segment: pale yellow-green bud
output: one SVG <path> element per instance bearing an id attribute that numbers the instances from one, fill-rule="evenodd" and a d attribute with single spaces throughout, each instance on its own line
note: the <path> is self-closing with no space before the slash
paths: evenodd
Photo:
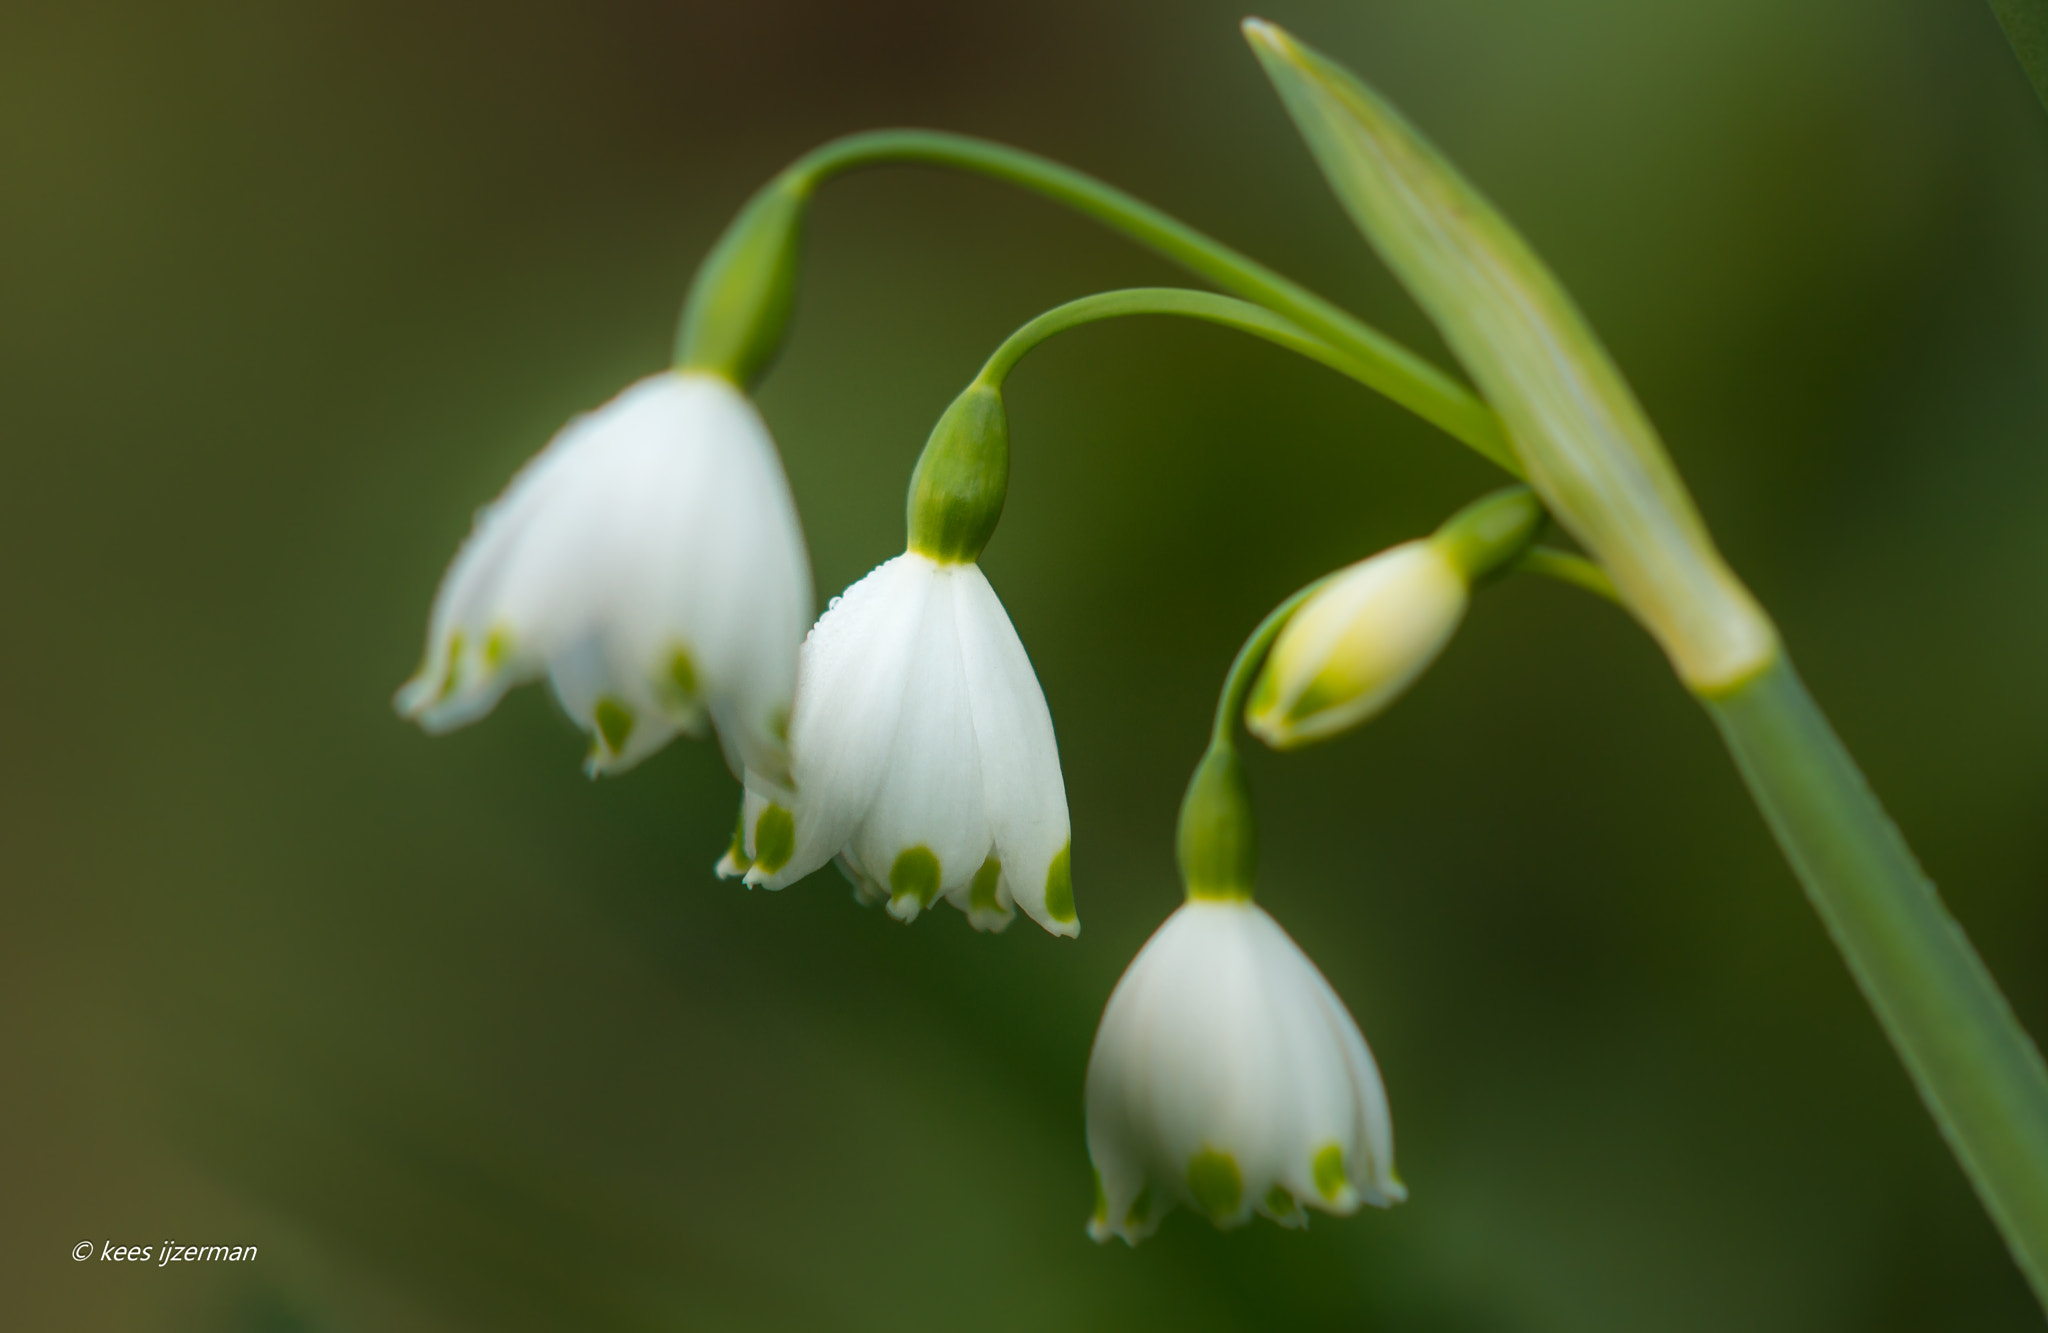
<path id="1" fill-rule="evenodd" d="M 1423 539 L 1396 546 L 1337 573 L 1300 608 L 1280 634 L 1257 681 L 1247 707 L 1246 724 L 1251 731 L 1277 750 L 1295 748 L 1341 733 L 1383 710 L 1426 669 L 1453 635 L 1470 600 L 1467 578 L 1437 539 Z"/>
<path id="2" fill-rule="evenodd" d="M 1274 749 L 1296 748 L 1346 731 L 1385 709 L 1433 662 L 1462 621 L 1473 585 L 1495 574 L 1525 552 L 1546 520 L 1545 509 L 1528 487 L 1516 485 L 1486 495 L 1455 513 L 1430 537 L 1396 546 L 1333 574 L 1302 603 L 1276 639 L 1246 704 L 1246 726 Z"/>

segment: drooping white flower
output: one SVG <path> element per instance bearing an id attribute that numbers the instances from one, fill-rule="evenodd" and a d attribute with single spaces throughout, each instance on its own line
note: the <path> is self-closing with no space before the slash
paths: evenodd
<path id="1" fill-rule="evenodd" d="M 1425 538 L 1401 544 L 1337 572 L 1304 603 L 1281 632 L 1254 687 L 1246 712 L 1246 727 L 1276 749 L 1294 748 L 1342 732 L 1384 709 L 1434 661 L 1461 622 L 1469 601 L 1469 580 L 1441 542 Z"/>
<path id="2" fill-rule="evenodd" d="M 425 662 L 394 701 L 400 712 L 436 734 L 485 716 L 509 687 L 547 674 L 565 711 L 594 738 L 587 766 L 591 774 L 627 769 L 680 732 L 701 736 L 707 719 L 715 724 L 732 766 L 786 777 L 784 741 L 799 646 L 813 606 L 809 566 L 795 507 L 772 440 L 752 403 L 728 379 L 709 373 L 661 373 L 637 383 L 597 410 L 570 421 L 485 510 L 444 576 L 432 609 Z"/>
<path id="3" fill-rule="evenodd" d="M 1135 1244 L 1178 1202 L 1228 1227 L 1259 1213 L 1287 1226 L 1306 1225 L 1304 1207 L 1348 1215 L 1362 1202 L 1387 1207 L 1407 1196 L 1393 1169 L 1391 1123 L 1377 1066 L 1355 1023 L 1322 974 L 1268 914 L 1245 897 L 1194 898 L 1174 912 L 1136 956 L 1109 999 L 1091 1054 L 1086 1081 L 1087 1139 L 1099 1193 L 1088 1231 L 1098 1242 L 1116 1234 Z"/>
<path id="4" fill-rule="evenodd" d="M 836 598 L 803 644 L 790 737 L 795 791 L 750 776 L 738 832 L 719 873 L 778 889 L 836 859 L 861 894 L 907 922 L 944 895 L 983 929 L 1001 929 L 1019 908 L 1051 933 L 1077 934 L 1070 870 L 1070 827 L 1055 737 L 1044 697 L 1023 646 L 987 579 L 973 561 L 941 561 L 912 550 L 883 564 Z"/>

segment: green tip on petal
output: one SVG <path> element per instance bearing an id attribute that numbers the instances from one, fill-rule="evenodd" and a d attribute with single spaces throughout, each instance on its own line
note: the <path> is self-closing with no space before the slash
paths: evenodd
<path id="1" fill-rule="evenodd" d="M 732 868 L 731 873 L 743 874 L 753 866 L 754 862 L 745 849 L 745 811 L 744 804 L 738 814 L 730 845 L 726 854 L 727 860 Z"/>
<path id="2" fill-rule="evenodd" d="M 1045 896 L 1047 915 L 1061 924 L 1073 922 L 1076 918 L 1071 870 L 1070 840 L 1056 855 L 1050 865 L 1047 876 Z"/>
<path id="3" fill-rule="evenodd" d="M 597 700 L 594 709 L 594 722 L 604 745 L 611 754 L 616 755 L 623 751 L 635 726 L 635 714 L 626 704 L 610 696 L 603 696 Z"/>
<path id="4" fill-rule="evenodd" d="M 999 913 L 1003 910 L 996 896 L 1001 874 L 1001 864 L 998 858 L 992 855 L 987 858 L 970 885 L 969 896 L 970 907 L 976 911 Z"/>
<path id="5" fill-rule="evenodd" d="M 941 882 L 941 867 L 936 855 L 927 847 L 920 844 L 907 849 L 898 855 L 891 867 L 890 884 L 892 901 L 908 897 L 914 897 L 921 907 L 929 908 L 938 895 Z"/>
<path id="6" fill-rule="evenodd" d="M 1151 1212 L 1151 1195 L 1150 1186 L 1142 1187 L 1126 1212 L 1124 1224 L 1127 1231 L 1141 1231 L 1148 1225 Z"/>
<path id="7" fill-rule="evenodd" d="M 1224 1224 L 1237 1212 L 1243 1197 L 1243 1180 L 1240 1170 L 1230 1154 L 1213 1149 L 1205 1149 L 1190 1158 L 1187 1175 L 1189 1192 L 1201 1210 L 1219 1225 Z"/>
<path id="8" fill-rule="evenodd" d="M 685 703 L 694 703 L 698 696 L 699 678 L 693 659 L 686 649 L 677 646 L 671 656 L 669 666 L 669 682 Z"/>
<path id="9" fill-rule="evenodd" d="M 1312 1167 L 1313 1179 L 1318 1190 L 1326 1200 L 1335 1201 L 1348 1182 L 1345 1166 L 1343 1149 L 1339 1144 L 1332 1142 L 1320 1150 L 1313 1160 Z"/>
<path id="10" fill-rule="evenodd" d="M 1265 1208 L 1277 1220 L 1288 1222 L 1298 1220 L 1299 1209 L 1293 1196 L 1283 1185 L 1275 1184 L 1268 1192 L 1265 1199 Z"/>
<path id="11" fill-rule="evenodd" d="M 487 636 L 483 649 L 483 658 L 487 670 L 494 672 L 502 668 L 509 659 L 512 651 L 512 637 L 509 629 L 504 625 L 493 627 Z"/>
<path id="12" fill-rule="evenodd" d="M 793 813 L 779 805 L 770 803 L 756 819 L 754 834 L 754 864 L 766 874 L 772 875 L 785 866 L 793 854 L 795 839 Z"/>
<path id="13" fill-rule="evenodd" d="M 459 686 L 465 641 L 464 633 L 457 629 L 449 637 L 447 648 L 447 665 L 438 691 L 437 700 L 444 700 L 453 694 Z"/>

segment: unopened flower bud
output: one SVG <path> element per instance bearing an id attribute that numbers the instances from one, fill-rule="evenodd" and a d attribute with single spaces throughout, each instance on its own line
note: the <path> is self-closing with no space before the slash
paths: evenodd
<path id="1" fill-rule="evenodd" d="M 1526 488 L 1514 487 L 1469 505 L 1428 538 L 1400 544 L 1336 573 L 1300 607 L 1279 635 L 1249 698 L 1245 725 L 1274 749 L 1296 748 L 1341 733 L 1387 708 L 1435 660 L 1464 617 L 1472 584 L 1524 550 L 1545 518 L 1543 509 Z"/>

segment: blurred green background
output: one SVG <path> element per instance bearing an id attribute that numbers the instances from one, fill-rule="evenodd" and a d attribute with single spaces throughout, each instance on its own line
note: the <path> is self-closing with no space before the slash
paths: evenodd
<path id="1" fill-rule="evenodd" d="M 81 1330 L 806 1329 L 1994 1330 L 2042 1320 L 1743 794 L 1709 726 L 1645 638 L 1606 606 L 1526 579 L 1490 590 L 1436 672 L 1366 732 L 1300 757 L 1253 756 L 1266 901 L 1354 1008 L 1386 1071 L 1411 1203 L 1390 1213 L 1220 1235 L 1182 1213 L 1139 1250 L 1089 1244 L 1081 1082 L 1096 1015 L 1132 951 L 1176 903 L 1171 819 L 1229 653 L 1266 607 L 1318 572 L 1425 529 L 1492 480 L 1485 466 L 1361 389 L 1226 332 L 1132 320 L 1062 338 L 1012 378 L 1015 483 L 986 565 L 1039 669 L 1063 744 L 1084 937 L 976 936 L 948 909 L 906 928 L 858 906 L 831 872 L 776 896 L 714 881 L 736 794 L 712 746 L 680 744 L 616 782 L 580 777 L 581 740 L 534 689 L 472 729 L 432 742 L 391 715 L 440 572 L 479 506 L 567 418 L 662 364 L 689 272 L 746 192 L 795 153 L 840 131 L 909 122 L 1008 138 L 1106 176 L 1269 260 L 1442 359 L 1442 347 L 1349 229 L 1234 30 L 1241 11 L 1200 0 L 399 3 L 14 0 L 0 10 L 0 1233 L 0 1302 L 8 1328 Z M 1268 13 L 1379 82 L 1506 208 L 1574 289 L 1658 420 L 1733 562 L 1776 612 L 1808 678 L 2032 1031 L 2048 1032 L 2048 244 L 2048 125 L 1984 7 L 1924 0 L 1433 0 L 1428 4 L 1279 0 Z M 1062 298 L 1174 272 L 1045 204 L 979 181 L 892 170 L 834 184 L 820 201 L 793 341 L 762 395 L 807 523 L 822 600 L 900 548 L 902 483 L 930 422 L 1006 330 Z M 253 1265 L 127 1269 L 68 1257 L 77 1240 L 258 1244 Z"/>

